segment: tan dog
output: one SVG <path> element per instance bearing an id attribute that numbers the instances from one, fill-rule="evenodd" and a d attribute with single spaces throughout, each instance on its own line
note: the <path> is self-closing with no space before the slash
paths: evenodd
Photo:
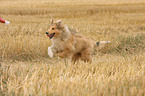
<path id="1" fill-rule="evenodd" d="M 53 24 L 53 20 L 51 20 L 51 24 L 49 29 L 47 33 L 46 31 L 47 36 L 49 36 L 49 37 L 52 41 L 52 46 L 50 47 L 48 47 L 48 54 L 50 57 L 57 56 L 61 58 L 65 58 L 71 56 L 72 60 L 74 63 L 78 60 L 80 59 L 86 62 L 87 60 L 87 62 L 91 61 L 91 56 L 94 50 L 95 49 L 101 45 L 104 44 L 110 43 L 110 41 L 104 41 L 96 42 L 92 40 L 87 37 L 84 36 L 70 31 L 68 27 L 61 22 L 61 20 L 59 20 L 54 23 Z"/>

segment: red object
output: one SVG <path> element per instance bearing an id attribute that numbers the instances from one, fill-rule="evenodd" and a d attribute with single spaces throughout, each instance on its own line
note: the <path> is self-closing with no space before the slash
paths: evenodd
<path id="1" fill-rule="evenodd" d="M 0 21 L 1 23 L 5 23 L 5 20 L 0 17 Z"/>

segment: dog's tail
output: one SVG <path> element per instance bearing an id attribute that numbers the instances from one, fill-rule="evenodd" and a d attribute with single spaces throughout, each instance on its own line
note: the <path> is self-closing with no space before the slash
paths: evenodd
<path id="1" fill-rule="evenodd" d="M 104 47 L 109 43 L 111 42 L 109 41 L 98 41 L 100 42 L 96 42 L 95 45 L 95 50 L 97 47 L 98 50 Z"/>
<path id="2" fill-rule="evenodd" d="M 98 41 L 100 42 L 96 42 L 97 46 L 99 46 L 103 44 L 107 44 L 111 42 L 109 41 Z"/>

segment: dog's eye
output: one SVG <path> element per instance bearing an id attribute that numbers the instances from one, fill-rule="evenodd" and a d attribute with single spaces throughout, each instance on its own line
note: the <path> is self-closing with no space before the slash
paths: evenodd
<path id="1" fill-rule="evenodd" d="M 54 28 L 51 29 L 54 30 Z"/>

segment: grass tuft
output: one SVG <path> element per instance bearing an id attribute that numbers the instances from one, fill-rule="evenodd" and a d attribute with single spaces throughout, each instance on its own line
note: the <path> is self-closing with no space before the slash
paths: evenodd
<path id="1" fill-rule="evenodd" d="M 119 53 L 123 55 L 132 54 L 139 54 L 140 52 L 144 52 L 145 50 L 145 35 L 143 34 L 135 36 L 133 36 L 121 37 L 123 36 L 119 37 L 120 41 L 120 43 L 116 48 L 117 53 Z"/>

